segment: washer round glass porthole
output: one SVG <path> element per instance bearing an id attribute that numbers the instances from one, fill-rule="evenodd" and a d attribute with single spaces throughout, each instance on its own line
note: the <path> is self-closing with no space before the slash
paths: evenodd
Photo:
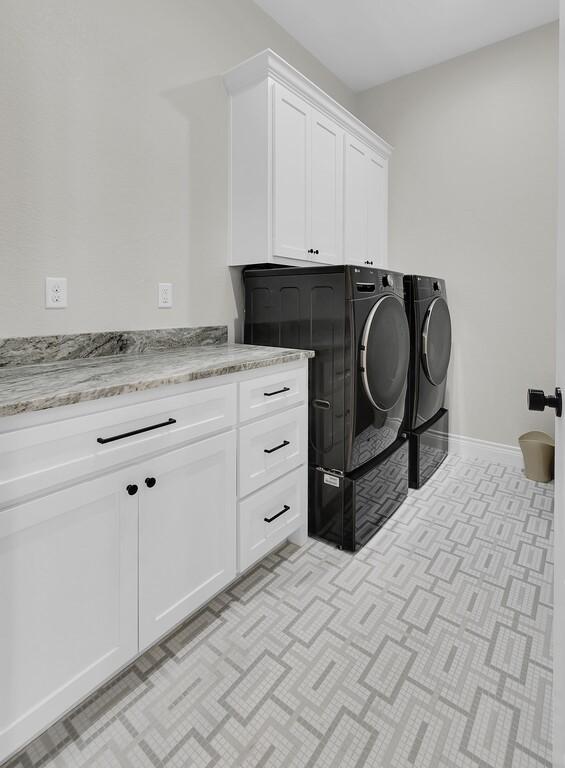
<path id="1" fill-rule="evenodd" d="M 440 297 L 436 297 L 430 304 L 425 315 L 422 333 L 422 363 L 426 377 L 434 385 L 438 386 L 443 382 L 447 374 L 450 359 L 451 347 L 451 323 L 449 310 L 446 301 Z"/>
<path id="2" fill-rule="evenodd" d="M 403 303 L 393 296 L 387 294 L 377 301 L 369 315 L 364 328 L 361 343 L 361 376 L 366 395 L 374 407 L 380 411 L 389 412 L 403 395 L 410 360 L 410 334 Z"/>

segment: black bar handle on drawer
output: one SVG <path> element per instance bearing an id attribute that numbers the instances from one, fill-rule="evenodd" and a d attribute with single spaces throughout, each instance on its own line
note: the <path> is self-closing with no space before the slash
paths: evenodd
<path id="1" fill-rule="evenodd" d="M 176 419 L 170 417 L 167 421 L 157 424 L 131 431 L 107 438 L 97 438 L 97 442 L 101 444 L 105 444 L 140 434 L 149 431 L 161 428 L 176 423 Z"/>
<path id="2" fill-rule="evenodd" d="M 286 505 L 284 505 L 283 509 L 272 517 L 270 518 L 265 517 L 264 520 L 265 522 L 270 523 L 272 522 L 289 510 L 290 510 L 290 506 Z"/>
<path id="3" fill-rule="evenodd" d="M 276 451 L 289 445 L 290 445 L 290 441 L 284 440 L 281 444 L 270 449 L 264 449 L 265 454 L 270 454 Z"/>
<path id="4" fill-rule="evenodd" d="M 281 389 L 274 392 L 264 392 L 264 396 L 268 397 L 283 393 L 290 391 L 290 388 L 285 386 Z"/>

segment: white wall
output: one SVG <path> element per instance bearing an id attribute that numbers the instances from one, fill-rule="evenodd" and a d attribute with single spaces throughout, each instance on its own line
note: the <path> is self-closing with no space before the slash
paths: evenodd
<path id="1" fill-rule="evenodd" d="M 456 434 L 513 445 L 518 435 L 532 428 L 553 429 L 553 412 L 533 415 L 526 410 L 526 389 L 531 386 L 551 391 L 554 386 L 554 301 L 556 221 L 558 26 L 553 24 L 364 92 L 358 98 L 358 116 L 395 146 L 390 167 L 390 264 L 402 271 L 445 277 L 453 323 L 453 356 L 449 385 L 451 429 Z"/>
<path id="2" fill-rule="evenodd" d="M 226 323 L 233 328 L 239 286 L 226 267 L 228 102 L 220 74 L 263 48 L 271 47 L 347 106 L 353 106 L 353 94 L 250 0 L 2 0 L 0 7 L 0 336 L 161 327 L 189 324 Z M 69 309 L 52 311 L 43 310 L 43 277 L 66 276 L 69 281 Z M 157 282 L 174 282 L 175 307 L 171 310 L 156 309 Z"/>

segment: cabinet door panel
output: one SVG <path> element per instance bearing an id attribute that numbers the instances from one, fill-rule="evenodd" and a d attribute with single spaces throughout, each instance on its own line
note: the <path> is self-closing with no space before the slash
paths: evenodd
<path id="1" fill-rule="evenodd" d="M 368 179 L 367 166 L 369 150 L 364 145 L 346 135 L 345 151 L 345 262 L 349 264 L 365 264 L 368 258 Z"/>
<path id="2" fill-rule="evenodd" d="M 311 248 L 320 252 L 311 254 L 312 261 L 328 264 L 343 263 L 343 131 L 330 120 L 314 110 L 312 113 L 311 146 Z"/>
<path id="3" fill-rule="evenodd" d="M 369 153 L 367 166 L 368 174 L 367 186 L 368 190 L 368 259 L 373 262 L 373 266 L 386 266 L 387 258 L 387 162 L 377 154 Z"/>
<path id="4" fill-rule="evenodd" d="M 139 509 L 139 579 L 140 601 L 139 616 L 140 648 L 146 648 L 200 606 L 234 578 L 236 568 L 235 435 L 233 431 L 159 457 L 146 466 L 147 475 L 155 478 L 156 484 L 151 488 L 143 487 Z"/>
<path id="5" fill-rule="evenodd" d="M 42 729 L 132 658 L 137 653 L 137 498 L 126 493 L 129 475 L 122 472 L 76 486 L 0 512 L 0 677 L 2 692 L 0 696 L 0 760 Z"/>
<path id="6" fill-rule="evenodd" d="M 274 88 L 274 125 L 273 148 L 274 167 L 273 190 L 273 253 L 280 257 L 304 259 L 308 258 L 310 234 L 309 230 L 310 210 L 310 158 L 309 107 L 305 102 L 282 86 L 276 84 Z"/>

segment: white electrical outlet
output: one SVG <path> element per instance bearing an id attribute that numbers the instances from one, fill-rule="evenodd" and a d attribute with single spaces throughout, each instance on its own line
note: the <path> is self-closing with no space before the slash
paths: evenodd
<path id="1" fill-rule="evenodd" d="M 172 283 L 159 283 L 158 288 L 158 308 L 171 308 L 173 305 L 173 287 Z"/>
<path id="2" fill-rule="evenodd" d="M 45 308 L 50 309 L 62 309 L 67 308 L 68 304 L 67 283 L 67 278 L 57 278 L 47 277 L 45 280 Z"/>

